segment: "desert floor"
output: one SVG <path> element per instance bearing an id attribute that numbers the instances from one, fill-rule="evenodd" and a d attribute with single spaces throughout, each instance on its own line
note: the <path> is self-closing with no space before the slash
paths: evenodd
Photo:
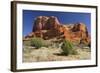
<path id="1" fill-rule="evenodd" d="M 34 47 L 26 46 L 24 46 L 23 51 L 23 62 L 38 62 L 53 61 L 65 61 L 69 60 L 67 61 L 72 60 L 84 60 L 91 59 L 91 53 L 90 49 L 82 49 L 78 47 L 76 49 L 78 53 L 77 55 L 68 55 L 68 56 L 61 54 L 62 52 L 63 51 L 59 48 L 50 48 L 42 47 L 38 49 L 34 49 Z"/>

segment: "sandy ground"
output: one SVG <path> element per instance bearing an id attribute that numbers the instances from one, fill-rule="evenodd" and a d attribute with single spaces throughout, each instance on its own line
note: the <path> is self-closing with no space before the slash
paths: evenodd
<path id="1" fill-rule="evenodd" d="M 75 60 L 84 60 L 91 59 L 91 51 L 90 53 L 89 49 L 82 49 L 78 48 L 76 49 L 78 53 L 77 55 L 68 55 L 68 56 L 61 54 L 62 52 L 63 51 L 59 48 L 48 48 L 42 47 L 38 49 L 34 49 L 34 47 L 31 47 L 25 46 L 23 50 L 23 62 L 40 62 L 45 61 L 43 62 L 48 61 L 60 61 Z"/>

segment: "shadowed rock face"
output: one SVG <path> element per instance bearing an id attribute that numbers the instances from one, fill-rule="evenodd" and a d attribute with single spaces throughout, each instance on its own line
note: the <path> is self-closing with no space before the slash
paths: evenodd
<path id="1" fill-rule="evenodd" d="M 81 43 L 90 44 L 91 40 L 90 42 L 90 36 L 89 36 L 87 28 L 85 24 L 81 23 L 79 23 L 68 25 L 61 24 L 57 18 L 58 17 L 50 16 L 51 17 L 43 16 L 38 16 L 35 20 L 33 24 L 34 24 L 32 31 L 32 32 L 25 37 L 27 40 L 27 38 L 38 37 L 45 39 L 45 40 L 48 39 L 48 40 L 54 38 L 62 39 L 66 39 L 73 42 Z"/>

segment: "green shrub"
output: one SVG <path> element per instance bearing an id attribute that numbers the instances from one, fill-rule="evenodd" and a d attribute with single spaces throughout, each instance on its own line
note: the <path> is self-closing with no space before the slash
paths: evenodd
<path id="1" fill-rule="evenodd" d="M 64 40 L 62 45 L 61 48 L 63 52 L 64 55 L 74 54 L 73 55 L 77 54 L 77 51 L 72 47 L 74 47 L 72 43 L 70 41 L 66 40 Z"/>
<path id="2" fill-rule="evenodd" d="M 37 48 L 46 47 L 49 45 L 45 42 L 46 41 L 41 38 L 35 37 L 31 39 L 31 46 L 33 46 Z"/>

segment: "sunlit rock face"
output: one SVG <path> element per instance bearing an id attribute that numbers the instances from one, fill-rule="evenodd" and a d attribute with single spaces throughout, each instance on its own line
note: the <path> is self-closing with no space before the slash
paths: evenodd
<path id="1" fill-rule="evenodd" d="M 58 25 L 60 24 L 57 18 L 53 16 L 48 17 L 46 16 L 39 16 L 34 20 L 36 21 L 32 24 L 34 24 L 33 29 L 32 31 L 35 32 L 35 31 L 46 30 L 57 28 Z"/>

